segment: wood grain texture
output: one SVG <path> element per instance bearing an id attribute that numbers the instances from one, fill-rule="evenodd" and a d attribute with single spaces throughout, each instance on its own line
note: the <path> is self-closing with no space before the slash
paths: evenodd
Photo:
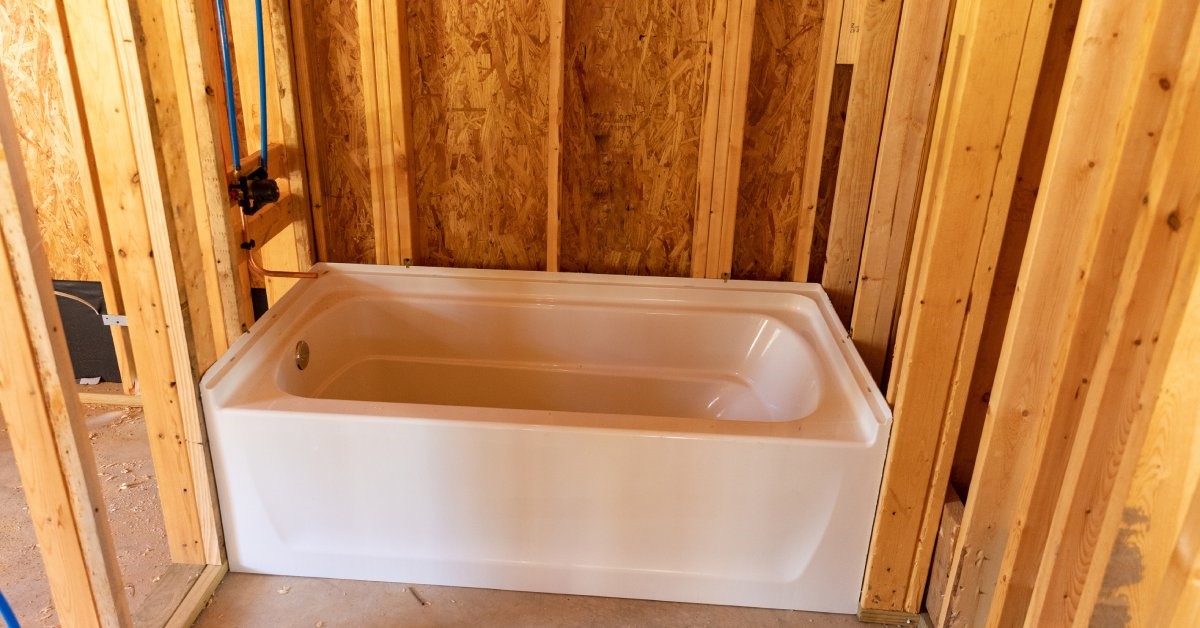
<path id="1" fill-rule="evenodd" d="M 105 155 L 94 163 L 113 245 L 117 252 L 116 271 L 123 285 L 140 287 L 125 294 L 134 357 L 139 367 L 153 457 L 172 559 L 178 562 L 219 561 L 221 552 L 214 491 L 204 449 L 203 429 L 180 291 L 175 271 L 168 215 L 164 205 L 169 202 L 155 148 L 157 141 L 148 106 L 152 106 L 145 90 L 144 77 L 128 4 L 117 1 L 105 7 L 89 2 L 71 0 L 63 6 L 76 76 L 89 78 L 80 84 L 80 102 L 94 155 Z"/>
<path id="2" fill-rule="evenodd" d="M 184 111 L 190 116 L 192 110 L 185 90 L 181 99 L 178 88 L 186 85 L 186 77 L 177 77 L 171 57 L 176 52 L 168 38 L 163 9 L 170 6 L 163 3 L 139 3 L 134 17 L 147 74 L 147 88 L 153 95 L 156 151 L 163 169 L 163 185 L 171 191 L 169 226 L 173 230 L 171 248 L 178 252 L 174 271 L 180 279 L 181 302 L 187 309 L 187 320 L 194 343 L 192 350 L 193 369 L 199 371 L 215 362 L 223 349 L 214 336 L 217 332 L 211 314 L 216 306 L 209 303 L 205 283 L 205 248 L 201 243 L 196 228 L 195 210 L 204 211 L 203 190 L 193 187 L 195 173 L 190 171 L 186 135 L 194 134 L 193 127 L 185 124 Z"/>
<path id="3" fill-rule="evenodd" d="M 1044 623 L 1084 625 L 1088 609 L 1094 604 L 1124 511 L 1124 504 L 1155 403 L 1200 272 L 1200 181 L 1193 170 L 1200 156 L 1200 17 L 1195 4 L 1180 2 L 1165 10 L 1160 19 L 1192 25 L 1185 44 L 1168 55 L 1150 55 L 1151 76 L 1170 83 L 1171 103 L 1148 183 L 1136 187 L 1145 193 L 1128 236 L 1130 249 L 1119 277 L 1110 317 L 1091 378 L 1066 467 L 1025 620 Z"/>
<path id="4" fill-rule="evenodd" d="M 561 227 L 561 266 L 562 270 L 678 276 L 688 276 L 697 200 L 699 145 L 707 79 L 708 35 L 713 9 L 711 1 L 616 3 L 589 0 L 569 5 L 566 17 L 566 73 L 564 104 L 564 181 Z"/>
<path id="5" fill-rule="evenodd" d="M 133 628 L 158 628 L 165 626 L 194 585 L 206 567 L 202 565 L 172 564 L 167 567 L 165 572 L 156 577 L 150 589 L 133 613 Z"/>
<path id="6" fill-rule="evenodd" d="M 13 116 L 20 131 L 22 159 L 29 165 L 29 182 L 38 217 L 38 221 L 53 279 L 100 281 L 102 276 L 95 250 L 96 242 L 89 223 L 80 170 L 74 158 L 77 139 L 72 137 L 67 117 L 67 103 L 58 79 L 60 71 L 47 25 L 48 20 L 54 19 L 55 4 L 46 0 L 3 0 L 0 5 L 0 51 L 4 51 L 0 61 L 13 105 Z"/>
<path id="7" fill-rule="evenodd" d="M 388 73 L 390 117 L 392 121 L 392 136 L 380 138 L 390 143 L 392 164 L 396 177 L 396 199 L 388 224 L 393 240 L 389 245 L 389 263 L 411 265 L 415 259 L 423 258 L 419 236 L 421 230 L 415 185 L 415 142 L 413 106 L 407 4 L 382 0 L 385 52 Z"/>
<path id="8" fill-rule="evenodd" d="M 291 57 L 295 75 L 294 100 L 301 135 L 300 142 L 304 148 L 305 166 L 305 181 L 310 205 L 313 246 L 313 260 L 318 261 L 327 259 L 324 204 L 321 177 L 321 164 L 316 136 L 316 129 L 318 118 L 313 91 L 309 87 L 313 82 L 309 47 L 312 25 L 308 5 L 302 0 L 286 0 L 288 5 L 291 51 Z"/>
<path id="9" fill-rule="evenodd" d="M 408 32 L 410 49 L 416 191 L 423 265 L 537 270 L 546 268 L 547 152 L 551 56 L 548 11 L 543 2 L 507 2 L 491 0 L 457 3 L 434 0 L 409 1 Z"/>
<path id="10" fill-rule="evenodd" d="M 857 62 L 863 34 L 863 21 L 867 0 L 844 0 L 842 12 L 839 16 L 840 24 L 837 48 L 837 64 L 853 65 Z"/>
<path id="11" fill-rule="evenodd" d="M 1052 14 L 1048 6 L 1034 0 L 1017 3 L 998 0 L 984 0 L 955 15 L 952 46 L 935 123 L 935 140 L 920 206 L 927 219 L 926 231 L 912 251 L 918 261 L 905 289 L 904 306 L 911 314 L 903 344 L 897 348 L 895 423 L 893 427 L 861 603 L 862 607 L 917 612 L 920 608 L 963 408 L 963 396 L 972 371 L 998 252 Z"/>
<path id="12" fill-rule="evenodd" d="M 227 564 L 223 563 L 219 565 L 206 565 L 168 621 L 164 624 L 162 628 L 187 628 L 193 625 L 200 614 L 204 610 L 229 569 Z"/>
<path id="13" fill-rule="evenodd" d="M 1041 178 L 1075 32 L 1081 0 L 1058 0 L 1052 23 L 1025 146 L 1023 150 L 997 265 L 982 337 L 968 396 L 951 473 L 951 483 L 960 494 L 967 494 L 980 444 L 980 440 L 1018 279 L 1033 212 L 1041 184 Z"/>
<path id="14" fill-rule="evenodd" d="M 359 58 L 360 50 L 358 29 L 357 0 L 333 0 L 307 4 L 303 15 L 310 39 L 296 49 L 304 51 L 311 82 L 302 86 L 315 111 L 315 152 L 320 174 L 325 262 L 372 263 L 376 262 L 374 225 L 370 187 L 366 117 Z"/>
<path id="15" fill-rule="evenodd" d="M 305 183 L 304 161 L 296 113 L 290 24 L 286 0 L 264 1 L 264 65 L 266 85 L 266 103 L 260 102 L 258 85 L 259 81 L 255 8 L 253 3 L 231 3 L 229 7 L 232 43 L 238 68 L 238 96 L 245 134 L 241 138 L 244 153 L 252 155 L 260 152 L 264 132 L 270 143 L 282 148 L 273 152 L 268 162 L 268 175 L 279 183 L 281 197 L 278 202 L 291 220 L 271 239 L 255 241 L 263 269 L 288 271 L 307 270 L 312 263 L 311 215 Z M 290 278 L 263 277 L 269 305 L 275 303 L 299 280 Z M 260 113 L 265 106 L 267 113 L 267 129 L 260 128 Z M 234 209 L 234 225 L 239 220 Z"/>
<path id="16" fill-rule="evenodd" d="M 846 122 L 837 175 L 825 262 L 821 282 L 844 323 L 849 324 L 855 295 L 875 169 L 901 12 L 901 0 L 874 0 L 862 3 L 862 29 L 858 42 Z"/>
<path id="17" fill-rule="evenodd" d="M 845 108 L 848 103 L 848 85 L 841 91 L 835 90 L 840 19 L 846 0 L 826 2 L 819 64 L 813 96 L 814 104 L 808 136 L 808 148 L 805 158 L 806 163 L 800 198 L 801 203 L 797 223 L 791 277 L 792 281 L 808 281 L 822 189 L 827 184 L 824 170 L 829 160 L 836 165 L 837 157 L 827 156 L 828 131 L 832 113 L 836 108 L 840 120 L 844 124 Z M 831 187 L 837 178 L 831 173 L 827 179 Z M 840 130 L 836 137 L 839 144 L 842 134 Z"/>
<path id="18" fill-rule="evenodd" d="M 867 367 L 878 380 L 882 378 L 902 289 L 904 270 L 931 138 L 930 129 L 943 67 L 946 36 L 951 0 L 933 2 L 909 3 L 902 13 L 887 104 L 870 202 L 850 328 L 851 335 Z"/>
<path id="19" fill-rule="evenodd" d="M 39 226 L 50 264 L 52 278 L 100 281 L 109 313 L 123 313 L 120 287 L 112 270 L 113 258 L 88 161 L 89 157 L 77 109 L 74 105 L 71 72 L 60 34 L 56 4 L 40 2 L 0 3 L 6 27 L 0 30 L 0 50 L 8 51 L 3 59 L 5 79 L 18 91 L 13 95 L 14 116 L 20 131 L 23 157 L 36 165 L 30 178 L 34 202 L 38 208 Z M 122 383 L 127 392 L 136 388 L 136 378 L 127 330 L 113 326 L 111 333 Z M 78 212 L 83 213 L 83 225 L 78 222 Z"/>
<path id="20" fill-rule="evenodd" d="M 1074 47 L 1064 89 L 1023 264 L 1039 271 L 1021 273 L 991 399 L 953 571 L 961 593 L 949 597 L 948 615 L 963 625 L 1023 623 L 1040 566 L 1057 497 L 1107 328 L 1105 314 L 1111 310 L 1137 212 L 1125 210 L 1141 205 L 1171 94 L 1160 86 L 1157 73 L 1167 59 L 1176 59 L 1190 20 L 1156 18 L 1164 2 L 1138 5 L 1095 5 L 1082 7 L 1076 41 L 1093 41 L 1092 45 Z M 1141 80 L 1148 58 L 1157 66 L 1154 80 Z"/>
<path id="21" fill-rule="evenodd" d="M 194 202 L 195 234 L 192 245 L 200 248 L 210 314 L 213 320 L 215 351 L 219 356 L 253 321 L 253 309 L 249 294 L 249 283 L 245 264 L 241 263 L 240 232 L 231 225 L 227 174 L 232 168 L 223 81 L 209 81 L 210 76 L 220 76 L 221 66 L 217 36 L 215 6 L 212 2 L 162 2 L 163 25 L 178 92 L 181 120 L 190 131 L 183 133 L 183 146 L 175 148 L 186 152 L 193 191 L 200 194 Z"/>
<path id="22" fill-rule="evenodd" d="M 964 508 L 964 504 L 952 487 L 947 493 L 938 530 L 925 604 L 934 626 L 941 625 L 942 602 L 946 596 L 954 547 L 961 525 Z"/>
<path id="23" fill-rule="evenodd" d="M 690 258 L 693 277 L 719 277 L 721 272 L 722 223 L 725 217 L 724 188 L 728 178 L 729 113 L 733 108 L 735 98 L 733 82 L 736 72 L 741 0 L 714 0 L 712 17 L 709 21 L 708 37 L 709 41 L 708 80 L 702 117 L 698 162 L 696 206 Z"/>
<path id="24" fill-rule="evenodd" d="M 566 0 L 551 0 L 547 4 L 549 36 L 549 82 L 547 136 L 547 173 L 546 177 L 547 197 L 546 270 L 554 272 L 559 270 L 560 241 L 560 217 L 562 202 L 562 157 L 565 62 L 565 22 Z"/>
<path id="25" fill-rule="evenodd" d="M 59 619 L 67 625 L 116 627 L 129 624 L 130 618 L 112 539 L 104 509 L 91 448 L 84 431 L 74 429 L 82 424 L 81 409 L 71 384 L 70 361 L 49 274 L 49 267 L 38 233 L 32 193 L 20 155 L 18 136 L 4 80 L 0 80 L 0 315 L 7 322 L 0 331 L 0 397 L 26 499 Z"/>
<path id="26" fill-rule="evenodd" d="M 388 230 L 389 217 L 394 217 L 396 209 L 395 171 L 383 162 L 386 156 L 390 163 L 393 153 L 385 151 L 383 143 L 391 133 L 391 115 L 389 82 L 387 78 L 386 44 L 381 41 L 379 46 L 375 46 L 376 30 L 384 31 L 384 24 L 377 18 L 376 11 L 382 9 L 382 5 L 374 0 L 357 0 L 355 5 L 356 23 L 355 31 L 358 38 L 358 75 L 361 86 L 366 144 L 365 165 L 369 195 L 370 225 L 373 231 L 374 264 L 390 264 L 396 244 Z"/>
<path id="27" fill-rule="evenodd" d="M 1200 355 L 1200 286 L 1193 290 L 1189 321 L 1183 325 L 1172 350 L 1172 354 L 1136 465 L 1129 492 L 1122 507 L 1121 518 L 1091 620 L 1100 625 L 1164 625 L 1155 622 L 1159 607 L 1159 592 L 1169 570 L 1179 568 L 1175 554 L 1180 536 L 1186 533 L 1187 506 L 1200 485 L 1200 371 L 1194 367 L 1195 356 Z"/>
<path id="28" fill-rule="evenodd" d="M 825 26 L 826 2 L 822 0 L 759 0 L 755 16 L 745 138 L 743 145 L 731 276 L 738 279 L 790 280 L 795 260 L 795 247 L 801 214 L 806 204 L 802 194 L 808 169 L 809 141 L 815 113 L 823 118 L 828 106 L 828 96 L 822 104 L 814 99 L 822 61 L 833 63 L 822 52 L 823 30 Z"/>
<path id="29" fill-rule="evenodd" d="M 358 6 L 361 74 L 366 113 L 366 122 L 376 263 L 385 264 L 411 264 L 414 256 L 415 211 L 412 93 L 409 68 L 408 5 L 378 0 L 360 0 Z"/>
<path id="30" fill-rule="evenodd" d="M 1193 625 L 1196 617 L 1200 614 L 1200 532 L 1200 491 L 1192 494 L 1186 518 L 1175 541 L 1175 552 L 1156 599 L 1156 609 L 1148 625 L 1159 625 L 1174 628 L 1187 628 Z"/>
<path id="31" fill-rule="evenodd" d="M 708 248 L 705 262 L 707 278 L 729 278 L 732 267 L 737 205 L 746 117 L 756 0 L 736 0 L 725 4 L 725 54 L 720 73 L 710 73 L 709 91 L 719 93 L 716 130 L 713 143 L 712 193 L 709 198 L 710 206 L 705 210 L 705 197 L 700 196 L 697 216 L 709 215 Z M 698 177 L 702 182 L 708 175 L 703 162 Z M 721 11 L 719 6 L 714 8 L 713 22 L 718 21 Z M 700 185 L 701 195 L 705 186 Z"/>

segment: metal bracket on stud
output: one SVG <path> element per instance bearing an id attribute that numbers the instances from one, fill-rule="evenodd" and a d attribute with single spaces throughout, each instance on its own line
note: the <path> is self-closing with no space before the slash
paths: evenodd
<path id="1" fill-rule="evenodd" d="M 101 317 L 103 325 L 108 326 L 128 327 L 128 320 L 126 315 L 122 315 L 102 314 Z"/>

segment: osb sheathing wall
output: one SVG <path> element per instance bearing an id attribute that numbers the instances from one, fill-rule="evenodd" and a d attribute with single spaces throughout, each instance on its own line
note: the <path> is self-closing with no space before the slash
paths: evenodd
<path id="1" fill-rule="evenodd" d="M 550 61 L 548 17 L 544 3 L 501 0 L 450 2 L 443 0 L 419 0 L 406 2 L 413 109 L 416 209 L 420 233 L 415 236 L 419 262 L 428 265 L 536 270 L 546 268 L 547 138 Z"/>
<path id="2" fill-rule="evenodd" d="M 629 3 L 592 0 L 566 3 L 563 66 L 562 159 L 559 262 L 561 270 L 679 276 L 689 275 L 698 198 L 701 134 L 711 63 L 712 0 Z M 546 151 L 552 66 L 547 2 L 414 0 L 406 3 L 414 142 L 416 264 L 525 269 L 546 268 Z M 760 0 L 757 7 L 732 276 L 737 278 L 788 279 L 792 271 L 802 183 L 826 3 L 820 0 Z M 325 260 L 375 262 L 358 26 L 354 0 L 337 0 L 305 9 L 310 41 L 296 44 L 309 55 L 324 199 Z"/>
<path id="3" fill-rule="evenodd" d="M 306 42 L 295 42 L 295 55 L 305 54 L 311 71 L 311 85 L 300 87 L 309 90 L 315 111 L 315 135 L 320 177 L 323 194 L 320 214 L 324 220 L 324 232 L 329 236 L 318 242 L 318 251 L 323 260 L 353 263 L 372 263 L 376 260 L 368 165 L 368 146 L 365 109 L 359 58 L 360 50 L 355 0 L 330 0 L 326 2 L 303 3 L 303 10 L 294 9 L 293 19 L 305 19 L 305 32 L 310 34 Z"/>
<path id="4" fill-rule="evenodd" d="M 732 274 L 734 278 L 773 280 L 790 280 L 793 271 L 799 214 L 803 203 L 801 197 L 820 56 L 821 29 L 825 8 L 823 0 L 759 0 L 754 28 L 750 80 L 735 233 Z"/>
<path id="5" fill-rule="evenodd" d="M 708 34 L 713 12 L 712 2 L 655 1 L 642 3 L 582 2 L 568 4 L 566 16 L 563 188 L 561 269 L 569 271 L 685 276 L 690 273 L 692 236 L 697 202 L 700 142 L 709 55 Z"/>
<path id="6" fill-rule="evenodd" d="M 59 70 L 52 52 L 49 32 L 46 26 L 47 11 L 55 11 L 55 4 L 49 0 L 0 0 L 0 61 L 9 90 L 16 125 L 20 132 L 21 157 L 28 166 L 29 183 L 53 279 L 100 281 L 100 273 L 92 246 L 92 235 L 83 201 L 83 192 L 79 170 L 73 154 L 79 148 L 72 144 L 65 115 L 65 104 L 58 80 Z"/>

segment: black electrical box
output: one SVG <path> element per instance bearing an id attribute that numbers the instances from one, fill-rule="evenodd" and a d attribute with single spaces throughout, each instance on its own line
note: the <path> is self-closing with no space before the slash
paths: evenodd
<path id="1" fill-rule="evenodd" d="M 102 316 L 107 313 L 101 284 L 97 282 L 79 281 L 55 281 L 54 287 L 74 372 L 75 379 L 100 377 L 101 381 L 120 382 L 120 375 L 111 330 L 104 323 Z"/>

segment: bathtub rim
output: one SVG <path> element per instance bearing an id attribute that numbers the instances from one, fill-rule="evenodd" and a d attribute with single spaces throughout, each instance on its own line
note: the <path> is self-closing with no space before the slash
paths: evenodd
<path id="1" fill-rule="evenodd" d="M 517 283 L 590 285 L 616 287 L 635 286 L 692 290 L 730 290 L 740 292 L 800 295 L 813 302 L 855 385 L 850 388 L 851 394 L 858 396 L 871 414 L 877 429 L 865 439 L 835 439 L 831 442 L 871 447 L 879 438 L 888 439 L 892 418 L 891 410 L 837 315 L 828 296 L 819 284 L 810 283 L 665 277 L 654 277 L 515 270 L 499 270 L 331 263 L 321 262 L 312 267 L 319 277 L 330 274 L 389 276 L 404 275 L 427 278 L 452 278 Z M 270 310 L 245 333 L 241 334 L 202 377 L 199 387 L 204 397 L 210 397 L 239 359 L 257 343 L 267 340 L 275 324 L 292 310 L 301 307 L 308 294 L 316 289 L 311 281 L 301 280 L 301 284 L 288 291 Z M 339 404 L 341 408 L 316 411 L 326 414 L 370 416 L 367 412 L 345 412 L 344 407 L 358 408 L 379 407 L 414 409 L 445 408 L 478 412 L 480 408 L 469 406 L 432 406 L 421 404 L 322 399 L 295 395 L 276 386 L 276 399 L 312 403 L 307 410 L 330 404 Z M 782 434 L 734 434 L 722 432 L 683 431 L 650 429 L 651 433 L 674 436 L 692 434 L 702 437 L 786 438 L 814 442 L 824 442 L 830 439 Z M 295 411 L 299 408 L 290 405 L 267 407 L 251 403 L 232 406 L 220 405 L 228 409 Z M 635 428 L 602 426 L 592 428 L 570 425 L 538 425 L 539 428 L 562 427 L 572 429 L 619 429 L 647 431 Z M 637 415 L 559 412 L 563 414 L 623 417 L 633 419 L 662 418 Z M 806 420 L 802 418 L 789 421 L 736 421 L 742 423 L 783 426 Z M 528 421 L 502 422 L 507 425 L 531 425 Z M 509 410 L 514 413 L 531 414 L 544 411 Z M 509 409 L 485 408 L 489 412 L 501 412 Z M 417 419 L 419 415 L 401 418 Z"/>

